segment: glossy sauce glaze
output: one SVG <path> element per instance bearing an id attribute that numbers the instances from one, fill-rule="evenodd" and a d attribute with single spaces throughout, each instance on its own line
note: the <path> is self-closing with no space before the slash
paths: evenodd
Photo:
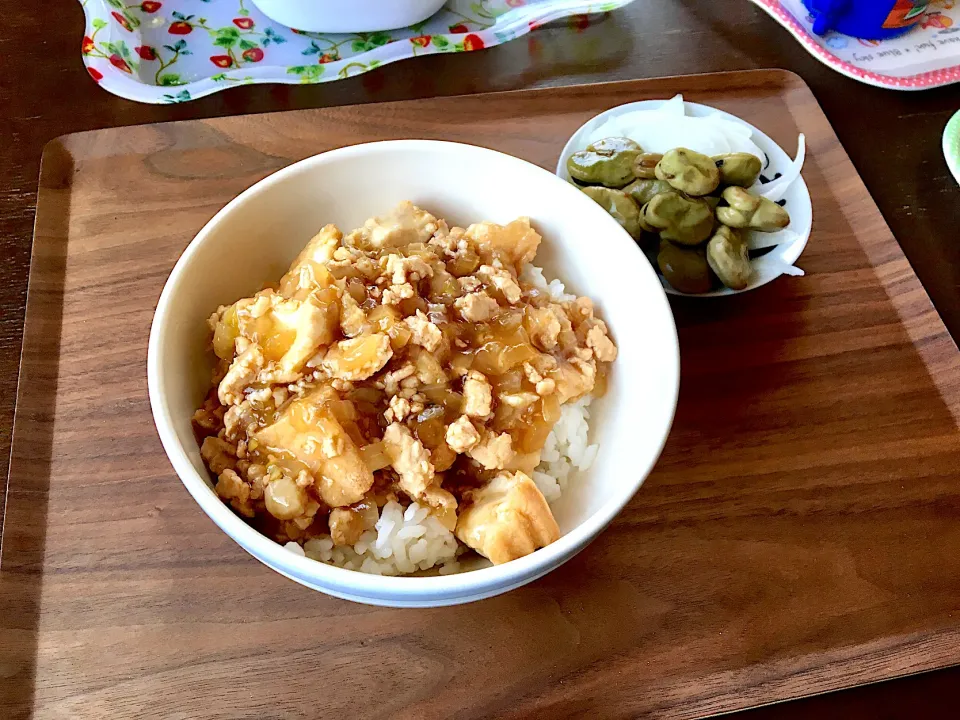
<path id="1" fill-rule="evenodd" d="M 616 350 L 588 298 L 555 297 L 527 269 L 541 240 L 525 218 L 503 226 L 486 223 L 456 229 L 406 203 L 385 219 L 374 219 L 345 237 L 328 225 L 305 248 L 278 285 L 219 309 L 211 319 L 212 348 L 218 360 L 214 389 L 194 418 L 203 456 L 217 479 L 217 493 L 263 532 L 281 543 L 330 536 L 347 542 L 357 535 L 342 528 L 366 529 L 386 501 L 425 503 L 460 540 L 493 537 L 486 527 L 461 528 L 465 511 L 483 502 L 483 490 L 497 478 L 498 503 L 530 516 L 518 523 L 546 527 L 544 538 L 509 542 L 522 548 L 551 541 L 557 533 L 548 506 L 529 479 L 564 403 L 601 390 Z M 509 507 L 514 489 L 533 511 Z M 483 554 L 506 557 L 502 547 L 473 547 Z"/>

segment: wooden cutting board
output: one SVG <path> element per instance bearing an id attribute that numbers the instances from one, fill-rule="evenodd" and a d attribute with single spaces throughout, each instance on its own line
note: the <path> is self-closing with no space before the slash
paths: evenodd
<path id="1" fill-rule="evenodd" d="M 812 95 L 800 78 L 780 70 L 663 79 L 111 129 L 68 136 L 49 144 L 43 162 L 0 578 L 0 717 L 287 718 L 297 717 L 546 718 L 695 717 L 960 662 L 960 434 L 957 429 L 959 354 Z M 682 380 L 677 418 L 663 457 L 640 493 L 600 538 L 564 567 L 519 591 L 467 606 L 429 610 L 388 610 L 334 600 L 288 581 L 250 558 L 203 515 L 170 469 L 151 422 L 144 371 L 148 329 L 163 282 L 181 251 L 204 223 L 240 190 L 290 162 L 341 145 L 388 138 L 440 138 L 486 145 L 552 168 L 566 139 L 587 118 L 616 104 L 678 93 L 745 117 L 791 150 L 801 129 L 809 141 L 805 175 L 816 209 L 813 236 L 799 264 L 807 273 L 740 296 L 713 300 L 672 299 L 681 340 Z"/>

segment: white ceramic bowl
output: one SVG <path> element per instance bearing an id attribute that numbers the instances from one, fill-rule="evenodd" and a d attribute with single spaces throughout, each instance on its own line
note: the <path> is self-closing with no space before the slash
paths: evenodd
<path id="1" fill-rule="evenodd" d="M 774 248 L 767 254 L 787 266 L 794 265 L 808 242 L 812 227 L 812 204 L 806 184 L 801 175 L 789 188 L 783 197 L 786 202 L 784 206 L 790 214 L 791 220 L 788 230 L 798 236 L 792 242 Z M 660 108 L 667 100 L 646 100 L 614 107 L 589 120 L 576 131 L 563 148 L 556 169 L 556 174 L 569 182 L 570 177 L 566 167 L 567 159 L 575 152 L 585 149 L 590 142 L 597 140 L 593 135 L 606 121 L 624 114 L 641 110 L 654 110 Z M 767 155 L 768 163 L 762 173 L 772 179 L 778 172 L 783 174 L 793 159 L 776 143 L 763 132 L 743 119 L 712 107 L 685 101 L 686 116 L 701 117 L 717 112 L 723 117 L 751 129 L 753 142 Z M 773 265 L 761 264 L 760 270 L 755 263 L 755 271 L 749 285 L 740 291 L 725 288 L 702 294 L 690 294 L 677 291 L 661 277 L 660 282 L 668 294 L 702 298 L 730 295 L 748 291 L 764 285 L 781 276 L 783 272 Z"/>
<path id="2" fill-rule="evenodd" d="M 159 435 L 172 465 L 192 496 L 215 523 L 252 555 L 283 575 L 325 593 L 356 601 L 389 606 L 438 606 L 480 599 L 514 589 L 550 571 L 584 548 L 614 517 L 639 488 L 658 457 L 673 419 L 679 380 L 678 342 L 672 315 L 655 273 L 634 243 L 600 207 L 569 184 L 535 165 L 488 149 L 437 141 L 406 140 L 365 144 L 338 149 L 296 163 L 259 182 L 224 207 L 192 240 L 172 271 L 160 298 L 151 330 L 148 355 L 149 395 Z M 294 554 L 251 528 L 215 495 L 191 429 L 191 416 L 208 391 L 211 366 L 206 319 L 217 307 L 253 293 L 266 281 L 275 281 L 318 228 L 330 222 L 345 230 L 360 226 L 368 217 L 382 214 L 406 198 L 455 224 L 486 220 L 504 223 L 526 214 L 545 238 L 537 257 L 549 278 L 558 274 L 570 290 L 594 298 L 621 351 L 611 374 L 609 392 L 591 406 L 593 440 L 602 444 L 594 466 L 571 483 L 553 509 L 563 535 L 557 542 L 513 562 L 459 574 L 433 577 L 383 577 L 337 568 Z"/>
<path id="3" fill-rule="evenodd" d="M 369 32 L 394 29 L 416 24 L 425 20 L 437 12 L 444 4 L 446 0 L 251 0 L 263 13 L 278 23 L 301 30 L 328 33 L 346 33 Z"/>

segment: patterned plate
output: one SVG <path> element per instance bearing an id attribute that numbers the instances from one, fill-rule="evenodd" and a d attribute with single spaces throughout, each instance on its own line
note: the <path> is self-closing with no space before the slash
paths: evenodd
<path id="1" fill-rule="evenodd" d="M 129 99 L 153 104 L 189 101 L 240 83 L 320 83 L 356 75 L 394 61 L 426 54 L 480 50 L 512 40 L 547 22 L 567 16 L 606 12 L 627 5 L 633 0 L 449 0 L 438 14 L 415 26 L 388 32 L 327 35 L 287 28 L 266 18 L 246 0 L 80 0 L 86 16 L 86 30 L 82 45 L 83 60 L 92 78 L 108 91 Z"/>
<path id="2" fill-rule="evenodd" d="M 960 111 L 951 118 L 946 127 L 943 137 L 943 150 L 948 166 L 959 184 L 960 182 Z"/>
<path id="3" fill-rule="evenodd" d="M 818 60 L 849 77 L 871 85 L 900 90 L 919 90 L 960 82 L 960 0 L 931 0 L 925 17 L 916 27 L 902 36 L 881 41 L 861 40 L 833 32 L 818 37 L 812 30 L 813 20 L 808 14 L 801 0 L 751 0 L 782 25 Z"/>

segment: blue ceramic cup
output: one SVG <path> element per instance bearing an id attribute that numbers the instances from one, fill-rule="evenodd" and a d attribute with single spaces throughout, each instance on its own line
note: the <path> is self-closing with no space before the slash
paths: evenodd
<path id="1" fill-rule="evenodd" d="M 813 29 L 816 34 L 822 35 L 832 30 L 854 37 L 872 40 L 880 40 L 896 36 L 907 32 L 921 20 L 930 0 L 802 0 L 814 19 Z"/>

